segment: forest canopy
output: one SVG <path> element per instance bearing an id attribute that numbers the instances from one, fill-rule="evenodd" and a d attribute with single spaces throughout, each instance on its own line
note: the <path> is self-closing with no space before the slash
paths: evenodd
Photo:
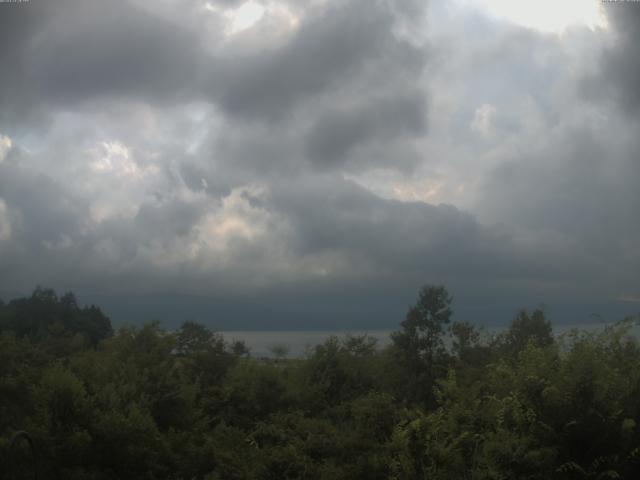
<path id="1" fill-rule="evenodd" d="M 165 331 L 158 322 L 113 329 L 108 317 L 96 306 L 80 307 L 72 293 L 58 297 L 52 290 L 37 288 L 31 296 L 0 304 L 0 469 L 11 478 L 38 478 L 83 479 L 501 479 L 537 479 L 640 478 L 640 346 L 632 331 L 639 318 L 628 318 L 599 331 L 574 331 L 556 336 L 544 310 L 518 311 L 508 329 L 491 336 L 471 323 L 452 321 L 453 299 L 444 286 L 424 286 L 386 348 L 379 348 L 371 336 L 331 337 L 301 358 L 288 358 L 282 352 L 272 358 L 255 358 L 242 342 L 231 342 L 197 322 L 186 322 L 176 331 Z M 15 435 L 25 430 L 34 444 L 36 462 L 30 459 L 27 443 Z"/>

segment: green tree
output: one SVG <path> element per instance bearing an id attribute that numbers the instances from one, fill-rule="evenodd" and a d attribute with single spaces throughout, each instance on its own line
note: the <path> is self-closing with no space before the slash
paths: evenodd
<path id="1" fill-rule="evenodd" d="M 224 351 L 224 341 L 222 336 L 216 334 L 203 325 L 193 321 L 185 321 L 176 332 L 176 351 L 178 354 L 185 355 L 209 350 Z"/>
<path id="2" fill-rule="evenodd" d="M 433 405 L 433 395 L 432 390 L 437 376 L 443 374 L 446 370 L 446 351 L 443 340 L 446 325 L 450 323 L 452 297 L 444 286 L 434 286 L 428 285 L 421 288 L 416 304 L 410 308 L 405 319 L 401 324 L 402 329 L 391 334 L 396 356 L 407 377 L 403 381 L 405 396 L 412 401 L 425 401 L 429 404 Z"/>
<path id="3" fill-rule="evenodd" d="M 544 347 L 554 344 L 553 330 L 550 322 L 546 317 L 543 309 L 536 309 L 530 314 L 524 309 L 519 312 L 511 323 L 507 331 L 500 335 L 497 339 L 497 346 L 506 354 L 514 358 L 526 347 L 529 342 L 539 347 Z"/>
<path id="4" fill-rule="evenodd" d="M 37 287 L 30 297 L 14 299 L 4 306 L 0 305 L 0 330 L 11 330 L 19 337 L 26 337 L 33 341 L 44 341 L 49 343 L 52 350 L 64 355 L 84 341 L 95 347 L 101 341 L 112 336 L 113 332 L 110 320 L 99 308 L 93 305 L 86 307 L 80 308 L 73 293 L 66 293 L 59 299 L 54 290 L 41 287 Z M 74 339 L 75 335 L 79 336 L 79 340 Z"/>

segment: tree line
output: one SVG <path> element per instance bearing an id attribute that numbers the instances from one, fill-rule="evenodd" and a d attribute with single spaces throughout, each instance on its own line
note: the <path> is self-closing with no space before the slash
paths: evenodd
<path id="1" fill-rule="evenodd" d="M 72 293 L 59 297 L 52 290 L 39 288 L 29 297 L 0 304 L 0 471 L 8 478 L 101 479 L 567 479 L 640 478 L 640 345 L 630 331 L 639 319 L 629 318 L 598 332 L 574 331 L 556 337 L 543 310 L 519 311 L 508 328 L 493 336 L 466 322 L 452 322 L 452 297 L 443 286 L 424 286 L 387 347 L 378 349 L 374 338 L 366 336 L 331 337 L 301 358 L 253 358 L 243 342 L 231 342 L 200 324 L 186 321 L 176 332 L 165 331 L 158 322 L 115 330 L 98 306 L 80 307 Z M 25 442 L 10 442 L 19 431 L 27 431 L 35 447 L 35 462 Z"/>

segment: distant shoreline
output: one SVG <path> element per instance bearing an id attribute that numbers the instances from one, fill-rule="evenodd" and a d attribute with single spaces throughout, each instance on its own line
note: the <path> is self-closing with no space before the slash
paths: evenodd
<path id="1" fill-rule="evenodd" d="M 226 340 L 239 340 L 244 341 L 251 351 L 251 355 L 261 357 L 269 357 L 273 356 L 270 348 L 275 347 L 285 347 L 288 356 L 293 358 L 303 356 L 307 348 L 312 348 L 322 343 L 331 336 L 343 337 L 347 335 L 361 336 L 366 335 L 376 338 L 378 347 L 383 348 L 391 343 L 389 335 L 397 329 L 355 329 L 333 330 L 219 330 L 218 333 L 222 334 Z M 575 329 L 586 331 L 599 330 L 618 322 L 596 322 L 590 323 L 567 324 L 553 325 L 554 333 L 557 336 Z M 492 326 L 481 328 L 485 333 L 489 335 L 500 333 L 509 326 Z M 635 327 L 634 331 L 640 334 L 640 327 Z"/>

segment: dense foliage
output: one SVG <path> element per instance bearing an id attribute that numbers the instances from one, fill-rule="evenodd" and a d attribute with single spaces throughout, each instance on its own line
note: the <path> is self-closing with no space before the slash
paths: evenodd
<path id="1" fill-rule="evenodd" d="M 520 312 L 505 332 L 492 338 L 467 323 L 451 322 L 451 297 L 443 287 L 424 287 L 389 347 L 379 350 L 371 337 L 330 338 L 300 359 L 286 359 L 286 351 L 270 359 L 252 358 L 242 343 L 231 343 L 198 323 L 186 322 L 175 332 L 163 331 L 158 323 L 122 328 L 114 334 L 108 320 L 97 307 L 79 308 L 70 293 L 59 298 L 50 290 L 37 289 L 31 297 L 0 305 L 0 471 L 15 479 L 39 467 L 41 478 L 80 479 L 522 479 L 561 479 L 640 478 L 640 346 L 630 332 L 635 320 L 631 318 L 597 333 L 573 332 L 555 338 L 543 311 Z M 19 430 L 28 430 L 36 445 L 39 461 L 19 465 L 23 451 L 10 448 L 10 439 Z"/>

